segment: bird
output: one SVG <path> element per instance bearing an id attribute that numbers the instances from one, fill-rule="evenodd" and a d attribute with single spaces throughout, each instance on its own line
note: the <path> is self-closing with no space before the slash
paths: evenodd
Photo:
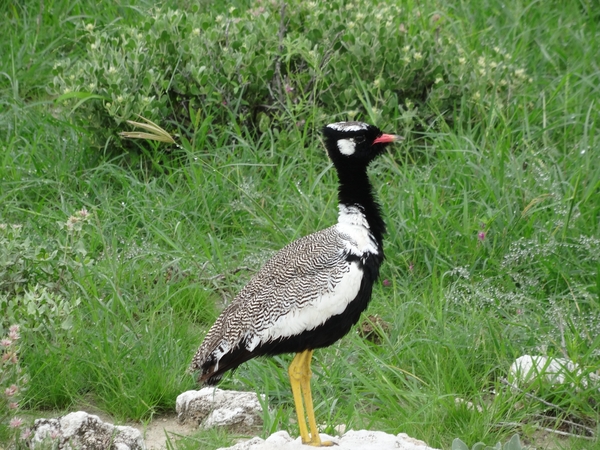
<path id="1" fill-rule="evenodd" d="M 209 330 L 192 360 L 189 370 L 198 374 L 199 384 L 216 385 L 224 373 L 257 356 L 272 356 L 285 353 L 296 353 L 288 369 L 302 443 L 313 446 L 330 446 L 331 442 L 321 440 L 316 423 L 310 386 L 311 371 L 310 366 L 314 350 L 330 346 L 349 332 L 369 303 L 384 258 L 383 239 L 386 230 L 380 207 L 375 198 L 367 172 L 368 165 L 383 152 L 389 144 L 402 140 L 401 136 L 383 133 L 378 127 L 363 122 L 350 121 L 332 123 L 323 127 L 322 132 L 327 153 L 338 174 L 338 220 L 334 225 L 303 237 L 290 243 L 272 256 L 223 311 Z"/>

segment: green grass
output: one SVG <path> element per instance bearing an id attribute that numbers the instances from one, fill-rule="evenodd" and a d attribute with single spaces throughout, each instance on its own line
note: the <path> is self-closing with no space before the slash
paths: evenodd
<path id="1" fill-rule="evenodd" d="M 135 25 L 154 2 L 117 1 L 99 4 L 85 0 L 41 2 L 30 0 L 0 6 L 0 20 L 7 36 L 0 41 L 0 223 L 22 225 L 20 231 L 6 234 L 0 257 L 20 262 L 1 267 L 0 292 L 12 305 L 2 327 L 15 320 L 22 324 L 21 364 L 31 378 L 20 406 L 30 410 L 65 409 L 90 402 L 120 420 L 144 420 L 173 409 L 176 395 L 196 385 L 185 369 L 216 314 L 253 275 L 250 270 L 290 241 L 336 221 L 336 180 L 316 132 L 323 124 L 355 114 L 407 139 L 372 166 L 370 174 L 388 223 L 381 285 L 377 285 L 368 314 L 377 314 L 389 325 L 376 345 L 354 332 L 332 347 L 315 353 L 313 389 L 317 419 L 331 432 L 335 425 L 405 432 L 435 447 L 450 448 L 453 439 L 492 444 L 518 432 L 526 443 L 539 443 L 538 426 L 579 433 L 566 419 L 599 431 L 598 386 L 532 386 L 530 392 L 557 406 L 551 407 L 503 385 L 510 364 L 523 353 L 567 357 L 591 372 L 600 369 L 600 141 L 595 128 L 600 118 L 599 25 L 595 2 L 420 1 L 401 5 L 410 35 L 434 23 L 462 49 L 469 76 L 477 73 L 480 55 L 496 55 L 496 46 L 525 80 L 500 96 L 473 77 L 461 80 L 460 95 L 450 109 L 431 114 L 439 104 L 430 98 L 404 98 L 409 86 L 396 86 L 389 95 L 378 89 L 376 68 L 361 68 L 356 105 L 335 104 L 338 116 L 332 117 L 327 106 L 301 98 L 269 116 L 269 126 L 260 133 L 238 105 L 204 104 L 196 119 L 180 127 L 166 118 L 159 125 L 181 134 L 181 148 L 146 142 L 98 141 L 82 113 L 50 96 L 54 64 L 63 57 L 86 58 L 78 29 L 82 22 L 108 26 Z M 224 380 L 223 387 L 258 391 L 268 396 L 270 411 L 265 413 L 264 435 L 282 429 L 298 435 L 286 368 L 292 356 L 250 361 Z M 170 443 L 170 448 L 216 448 L 234 439 L 217 431 Z M 591 448 L 599 442 L 560 437 L 555 448 Z M 79 230 L 69 231 L 64 223 L 83 207 L 91 213 Z M 353 27 L 357 35 L 380 19 L 368 17 Z M 169 0 L 164 5 L 189 10 L 189 2 Z M 482 407 L 481 414 L 455 401 L 460 398 Z M 335 72 L 355 70 L 331 60 L 329 68 Z M 31 312 L 22 307 L 26 294 L 37 307 Z M 385 110 L 390 95 L 402 106 Z M 254 6 L 240 0 L 238 13 Z M 422 109 L 402 107 L 408 99 Z M 63 303 L 64 311 L 50 303 L 49 298 Z M 488 60 L 486 77 L 495 77 Z M 345 18 L 330 12 L 335 22 Z"/>

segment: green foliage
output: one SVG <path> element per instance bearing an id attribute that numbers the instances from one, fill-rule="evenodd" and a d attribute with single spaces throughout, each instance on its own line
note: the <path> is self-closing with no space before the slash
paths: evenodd
<path id="1" fill-rule="evenodd" d="M 82 300 L 68 286 L 73 280 L 73 274 L 93 264 L 92 259 L 88 257 L 84 239 L 85 234 L 84 227 L 90 218 L 90 213 L 84 208 L 68 218 L 67 222 L 58 222 L 58 229 L 63 232 L 42 241 L 28 228 L 21 225 L 0 224 L 0 312 L 3 318 L 1 325 L 14 322 L 19 323 L 26 330 L 52 332 L 57 329 L 70 330 L 72 326 L 72 313 Z"/>
<path id="2" fill-rule="evenodd" d="M 520 440 L 519 435 L 515 434 L 510 440 L 503 445 L 498 441 L 495 446 L 489 446 L 481 442 L 474 444 L 471 450 L 523 450 L 529 447 L 522 447 Z M 457 438 L 452 442 L 452 450 L 469 450 L 468 446 L 464 442 Z"/>
<path id="3" fill-rule="evenodd" d="M 531 80 L 524 69 L 516 64 L 507 50 L 498 46 L 470 48 L 458 41 L 451 21 L 437 13 L 426 18 L 418 9 L 410 10 L 394 5 L 378 5 L 366 0 L 358 3 L 295 1 L 282 8 L 274 3 L 256 4 L 254 8 L 231 8 L 225 13 L 212 10 L 175 10 L 164 7 L 141 12 L 139 22 L 133 26 L 117 22 L 106 25 L 86 21 L 79 26 L 77 40 L 85 49 L 85 57 L 61 59 L 54 66 L 54 94 L 70 102 L 85 123 L 100 132 L 117 129 L 125 120 L 142 116 L 154 121 L 170 121 L 188 132 L 196 116 L 210 116 L 215 130 L 228 125 L 233 117 L 255 131 L 265 132 L 273 122 L 277 126 L 295 116 L 316 110 L 318 123 L 326 117 L 352 118 L 363 117 L 377 123 L 400 120 L 405 129 L 424 128 L 444 129 L 443 122 L 452 122 L 463 108 L 475 111 L 466 115 L 475 117 L 489 107 L 505 108 L 523 83 Z"/>
<path id="4" fill-rule="evenodd" d="M 0 307 L 4 329 L 17 320 L 22 324 L 20 365 L 31 376 L 19 404 L 32 410 L 101 408 L 118 419 L 146 420 L 172 408 L 177 394 L 196 385 L 185 371 L 199 342 L 216 315 L 272 253 L 294 239 L 336 222 L 335 177 L 322 150 L 317 129 L 333 120 L 364 119 L 408 138 L 371 166 L 370 173 L 389 228 L 385 241 L 386 260 L 368 312 L 384 321 L 377 345 L 354 333 L 315 354 L 313 392 L 317 417 L 330 433 L 336 425 L 409 433 L 434 447 L 449 448 L 455 435 L 469 442 L 505 442 L 517 429 L 524 441 L 541 448 L 542 428 L 565 431 L 591 440 L 566 437 L 557 446 L 579 450 L 597 445 L 598 387 L 587 375 L 597 371 L 600 352 L 599 202 L 600 162 L 598 155 L 600 28 L 591 2 L 530 2 L 409 0 L 400 6 L 377 2 L 287 2 L 281 35 L 281 4 L 269 1 L 195 2 L 168 0 L 159 8 L 148 0 L 21 2 L 0 2 L 0 19 L 9 36 L 0 45 L 0 181 L 0 265 Z M 286 370 L 290 355 L 247 362 L 223 380 L 222 386 L 267 394 L 264 435 L 282 429 L 298 434 Z M 562 385 L 535 382 L 516 391 L 502 382 L 515 358 L 525 354 L 570 359 L 582 372 Z M 113 140 L 129 118 L 146 125 L 138 112 L 175 136 L 179 148 L 155 142 L 138 146 L 144 154 L 123 164 L 122 148 L 136 144 Z M 219 448 L 233 437 L 204 433 L 185 442 L 172 440 L 170 448 Z M 84 206 L 94 220 L 67 224 L 67 217 Z"/>

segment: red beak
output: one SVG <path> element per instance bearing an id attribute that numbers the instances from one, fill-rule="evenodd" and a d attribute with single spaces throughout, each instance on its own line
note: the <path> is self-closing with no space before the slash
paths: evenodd
<path id="1" fill-rule="evenodd" d="M 389 134 L 383 134 L 377 138 L 373 141 L 373 144 L 384 143 L 390 143 L 402 140 L 404 139 L 402 136 Z"/>

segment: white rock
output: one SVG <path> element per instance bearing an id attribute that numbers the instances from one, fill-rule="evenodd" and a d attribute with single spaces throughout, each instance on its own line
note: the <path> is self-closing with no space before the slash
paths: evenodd
<path id="1" fill-rule="evenodd" d="M 412 438 L 405 433 L 401 433 L 396 436 L 379 431 L 360 430 L 356 431 L 350 430 L 341 437 L 332 437 L 322 433 L 320 435 L 322 441 L 333 441 L 336 450 L 435 450 L 422 441 Z M 280 431 L 269 436 L 266 440 L 256 437 L 248 441 L 237 444 L 233 447 L 218 449 L 221 450 L 307 450 L 313 448 L 302 444 L 300 438 L 294 439 L 285 431 Z"/>
<path id="2" fill-rule="evenodd" d="M 568 381 L 580 380 L 583 387 L 587 388 L 590 383 L 595 384 L 600 384 L 600 376 L 593 373 L 585 375 L 583 370 L 576 363 L 564 358 L 553 358 L 545 356 L 537 356 L 525 355 L 518 358 L 511 366 L 509 370 L 512 381 L 519 386 L 530 383 L 539 377 L 543 377 L 549 383 L 554 385 L 566 383 Z"/>
<path id="3" fill-rule="evenodd" d="M 198 391 L 187 391 L 178 396 L 176 402 L 176 409 L 178 416 L 178 423 L 183 424 L 191 424 L 204 429 L 215 427 L 227 427 L 231 432 L 242 433 L 252 432 L 263 424 L 263 412 L 261 404 L 256 393 L 251 392 L 228 391 L 215 388 L 204 388 Z"/>
<path id="4" fill-rule="evenodd" d="M 83 411 L 78 411 L 56 419 L 37 419 L 34 423 L 29 443 L 31 448 L 48 448 L 49 443 L 52 448 L 70 450 L 74 449 L 83 450 L 145 450 L 145 444 L 141 434 L 137 429 L 126 426 L 116 426 L 101 421 L 98 416 L 89 414 Z"/>

